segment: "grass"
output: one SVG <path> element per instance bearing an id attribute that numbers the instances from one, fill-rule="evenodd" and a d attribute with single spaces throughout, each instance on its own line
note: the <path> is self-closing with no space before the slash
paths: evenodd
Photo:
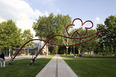
<path id="1" fill-rule="evenodd" d="M 78 76 L 79 77 L 116 77 L 116 58 L 114 58 L 110 56 L 104 56 L 106 57 L 100 56 L 91 56 L 77 57 L 75 58 L 70 55 L 68 56 L 61 55 L 61 56 L 65 61 L 72 69 Z"/>
<path id="2" fill-rule="evenodd" d="M 54 55 L 50 56 L 48 56 L 43 58 L 37 59 L 36 60 L 34 64 L 30 66 L 28 66 L 28 64 L 30 61 L 30 59 L 26 59 L 20 60 L 15 61 L 12 65 L 9 65 L 7 61 L 6 63 L 6 67 L 4 68 L 0 68 L 0 77 L 35 77 L 42 69 L 50 60 Z"/>

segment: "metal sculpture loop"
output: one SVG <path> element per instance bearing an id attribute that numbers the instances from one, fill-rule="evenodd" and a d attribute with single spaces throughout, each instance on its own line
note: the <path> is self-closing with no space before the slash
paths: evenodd
<path id="1" fill-rule="evenodd" d="M 86 35 L 86 34 L 89 28 L 90 30 L 93 26 L 93 22 L 89 20 L 88 20 L 84 22 L 79 18 L 75 18 L 72 23 L 73 24 L 71 24 L 66 27 L 66 31 L 68 35 L 71 35 L 67 32 L 69 31 L 67 30 L 69 26 L 76 26 L 74 24 L 75 20 L 80 20 L 82 25 L 82 27 L 85 23 L 90 22 L 92 24 L 91 27 L 85 27 L 86 31 L 84 34 L 80 34 L 78 31 L 79 29 L 76 30 L 71 36 L 71 37 L 66 36 L 62 35 L 55 35 L 49 36 L 51 37 L 47 40 L 39 39 L 33 39 L 26 42 L 19 50 L 12 59 L 11 62 L 9 62 L 10 65 L 15 58 L 25 45 L 31 41 L 35 40 L 44 41 L 45 43 L 43 46 L 32 60 L 29 64 L 30 66 L 34 60 L 35 60 L 39 53 L 40 53 L 47 43 L 49 43 L 53 45 L 60 46 L 74 46 L 79 45 L 83 43 L 87 42 L 95 38 L 100 35 L 104 32 L 103 30 L 99 30 L 99 31 L 88 36 L 83 37 L 79 38 L 75 38 L 73 37 L 75 33 L 76 33 L 82 36 L 82 35 Z M 62 45 L 50 42 L 50 40 L 54 37 L 55 37 L 58 36 L 70 39 L 82 39 L 90 37 L 92 38 L 89 39 L 79 43 L 68 45 Z M 95 35 L 96 36 L 92 37 L 91 36 Z"/>
<path id="2" fill-rule="evenodd" d="M 75 26 L 74 22 L 77 20 L 80 20 L 81 22 L 82 27 L 85 23 L 90 22 L 92 24 L 91 27 L 85 27 L 86 31 L 84 34 L 80 34 L 78 31 L 78 29 L 73 33 L 72 38 L 76 31 L 79 35 L 85 35 L 87 32 L 87 30 L 92 28 L 93 26 L 93 22 L 89 20 L 88 20 L 84 22 L 79 18 L 75 18 L 72 23 L 73 24 L 71 24 L 66 27 L 66 31 L 68 35 L 71 35 L 67 32 L 69 31 L 67 30 L 69 26 Z"/>

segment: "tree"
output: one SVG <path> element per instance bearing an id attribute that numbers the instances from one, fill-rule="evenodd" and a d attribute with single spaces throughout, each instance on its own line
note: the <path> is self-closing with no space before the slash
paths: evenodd
<path id="1" fill-rule="evenodd" d="M 93 40 L 87 42 L 80 45 L 77 45 L 76 48 L 72 49 L 75 50 L 77 47 L 78 49 L 78 53 L 79 55 L 81 51 L 82 52 L 84 50 L 88 50 L 88 52 L 94 51 L 95 50 L 98 43 L 97 42 L 98 38 L 94 38 Z M 79 35 L 78 33 L 74 34 L 73 38 L 74 37 L 79 38 L 83 37 L 88 36 L 96 32 L 96 30 L 90 29 L 92 30 L 88 30 L 86 35 Z M 91 38 L 92 37 L 87 37 L 89 38 L 80 39 L 76 39 L 72 40 L 73 45 L 75 43 L 79 43 L 87 40 Z M 85 29 L 81 28 L 79 28 L 78 31 L 80 34 L 83 34 L 87 31 Z M 70 32 L 71 36 L 73 34 L 75 30 L 76 30 L 78 29 L 74 29 Z M 96 35 L 92 36 L 93 37 Z"/>
<path id="2" fill-rule="evenodd" d="M 108 16 L 110 17 L 106 18 L 105 23 L 106 27 L 107 37 L 108 43 L 106 44 L 112 45 L 114 49 L 116 55 L 116 17 L 114 16 Z"/>
<path id="3" fill-rule="evenodd" d="M 29 29 L 28 30 L 24 30 L 24 33 L 23 31 L 22 36 L 23 44 L 32 39 L 33 39 L 33 35 Z M 26 47 L 24 48 L 31 46 L 32 48 L 33 44 L 34 43 L 30 42 L 24 46 Z"/>
<path id="4" fill-rule="evenodd" d="M 70 19 L 69 15 L 65 15 L 67 16 L 60 14 L 59 14 L 55 16 L 54 15 L 52 12 L 48 17 L 44 16 L 38 18 L 40 19 L 37 19 L 37 22 L 34 22 L 33 25 L 33 29 L 34 29 L 36 33 L 36 37 L 37 36 L 40 38 L 47 40 L 51 37 L 50 36 L 57 34 L 63 35 L 66 34 L 65 30 L 66 26 L 70 24 L 71 22 L 71 17 Z M 63 38 L 59 37 L 55 37 L 50 40 L 50 41 L 59 44 L 57 43 L 62 44 L 64 43 L 60 40 Z M 49 45 L 49 47 L 51 46 L 53 45 Z"/>
<path id="5" fill-rule="evenodd" d="M 97 47 L 98 43 L 98 37 L 97 37 L 92 40 L 85 43 L 86 45 L 86 50 L 87 48 L 91 56 L 91 51 L 95 51 Z M 94 33 L 96 33 L 96 30 L 92 29 L 90 31 L 89 29 L 86 36 L 88 36 Z M 86 39 L 86 40 L 92 38 L 90 37 L 89 37 L 87 38 Z M 91 36 L 93 37 L 96 36 L 95 34 L 94 36 Z"/>
<path id="6" fill-rule="evenodd" d="M 14 22 L 11 20 L 10 20 L 0 23 L 0 48 L 3 49 L 5 48 L 9 50 L 9 58 L 10 56 L 10 52 L 13 46 L 14 47 L 19 47 L 22 43 L 22 39 L 20 35 L 21 35 L 21 29 L 18 29 Z"/>
<path id="7" fill-rule="evenodd" d="M 81 45 L 73 46 L 73 53 L 75 56 L 76 51 L 76 47 L 78 50 L 78 54 L 80 54 L 82 47 L 82 43 Z M 76 44 L 74 43 L 79 43 L 83 40 L 81 39 L 73 39 L 72 42 L 69 43 Z M 74 38 L 82 38 L 80 37 L 82 36 L 77 33 L 75 33 L 73 37 Z M 80 31 L 77 31 L 81 34 L 84 33 L 85 29 L 84 31 L 83 28 L 79 28 L 78 30 Z M 70 35 L 71 35 L 78 29 L 72 29 L 74 30 L 70 31 Z M 70 39 L 70 41 L 71 41 L 71 40 Z"/>
<path id="8" fill-rule="evenodd" d="M 108 45 L 107 44 L 106 42 L 107 42 L 105 37 L 106 37 L 107 32 L 106 34 L 106 32 L 105 25 L 101 24 L 97 24 L 97 31 L 102 30 L 104 30 L 104 34 L 103 32 L 102 34 L 98 36 L 99 41 L 97 42 L 99 42 L 100 52 L 104 52 L 105 50 L 104 51 L 104 46 Z"/>
<path id="9" fill-rule="evenodd" d="M 33 39 L 33 35 L 29 29 L 28 30 L 24 30 L 23 34 L 22 32 L 22 36 L 23 44 L 24 44 L 28 41 L 32 39 Z M 31 47 L 33 47 L 33 42 L 30 42 L 24 46 L 24 48 Z M 29 54 L 29 50 L 25 50 L 24 52 L 25 54 Z"/>
<path id="10" fill-rule="evenodd" d="M 100 28 L 104 29 L 104 34 L 100 36 L 100 41 L 102 41 L 101 44 L 102 42 L 103 46 L 105 46 L 105 50 L 109 51 L 108 50 L 108 48 L 111 53 L 112 49 L 112 47 L 115 52 L 116 55 L 116 42 L 115 44 L 116 40 L 116 17 L 111 15 L 112 16 L 110 16 L 107 18 L 106 19 L 104 23 L 105 23 L 105 25 L 101 24 L 98 24 L 97 30 L 98 29 L 99 31 Z"/>

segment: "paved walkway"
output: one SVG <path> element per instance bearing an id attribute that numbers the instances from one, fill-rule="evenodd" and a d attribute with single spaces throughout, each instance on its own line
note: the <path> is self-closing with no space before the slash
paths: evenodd
<path id="1" fill-rule="evenodd" d="M 78 77 L 72 70 L 64 61 L 59 55 L 55 55 L 47 65 L 35 76 L 38 77 Z"/>

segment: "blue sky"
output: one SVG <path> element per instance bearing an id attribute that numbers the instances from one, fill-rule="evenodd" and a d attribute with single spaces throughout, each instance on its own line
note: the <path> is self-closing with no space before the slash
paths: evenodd
<path id="1" fill-rule="evenodd" d="M 26 0 L 30 5 L 33 9 L 38 9 L 43 12 L 46 11 L 50 12 L 50 13 L 52 12 L 56 14 L 58 13 L 58 11 L 59 9 L 59 13 L 66 15 L 69 14 L 72 18 L 73 19 L 77 17 L 81 18 L 87 20 L 85 19 L 89 19 L 93 20 L 97 17 L 99 17 L 102 23 L 106 18 L 107 17 L 111 15 L 116 15 L 116 0 L 46 0 L 44 1 L 49 1 L 48 3 L 46 2 L 40 2 L 45 0 Z"/>
<path id="2" fill-rule="evenodd" d="M 59 13 L 60 14 L 67 15 L 68 13 L 72 20 L 75 18 L 80 18 L 85 21 L 88 20 L 89 20 L 93 21 L 94 25 L 94 29 L 96 28 L 96 24 L 103 23 L 108 16 L 112 15 L 116 16 L 116 0 L 0 0 L 0 22 L 5 21 L 9 19 L 11 19 L 15 22 L 17 26 L 23 30 L 28 29 L 30 29 L 31 30 L 33 34 L 35 34 L 32 28 L 33 21 L 35 21 L 40 16 L 46 15 L 47 17 L 49 14 L 50 13 L 54 13 L 55 15 Z"/>

